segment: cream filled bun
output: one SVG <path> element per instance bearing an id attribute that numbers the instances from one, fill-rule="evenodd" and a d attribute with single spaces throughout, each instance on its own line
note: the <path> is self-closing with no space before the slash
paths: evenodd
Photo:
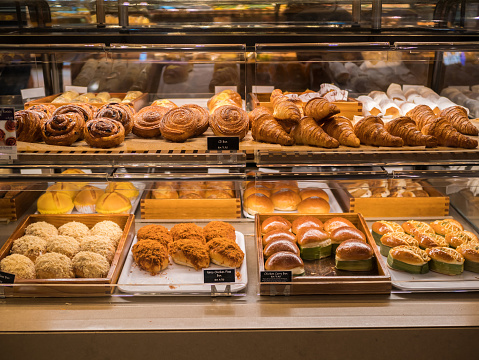
<path id="1" fill-rule="evenodd" d="M 243 205 L 245 209 L 249 214 L 253 215 L 259 213 L 270 213 L 274 212 L 274 205 L 270 198 L 264 194 L 258 193 L 254 193 L 246 198 Z"/>
<path id="2" fill-rule="evenodd" d="M 291 252 L 285 251 L 280 251 L 282 252 L 277 252 L 270 256 L 265 263 L 265 270 L 272 271 L 281 271 L 279 270 L 287 271 L 291 271 L 293 275 L 303 275 L 305 271 L 304 268 L 304 264 L 301 258 L 297 255 Z"/>
<path id="3" fill-rule="evenodd" d="M 301 201 L 299 194 L 292 190 L 288 189 L 282 189 L 272 194 L 270 198 L 274 205 L 274 209 L 284 211 L 294 211 L 298 209 L 298 206 Z"/>
<path id="4" fill-rule="evenodd" d="M 292 232 L 296 234 L 302 229 L 307 228 L 312 228 L 323 229 L 323 222 L 317 218 L 313 216 L 300 216 L 295 219 L 292 224 Z"/>
<path id="5" fill-rule="evenodd" d="M 283 251 L 291 252 L 299 256 L 300 255 L 300 251 L 298 247 L 295 243 L 288 240 L 280 239 L 269 242 L 265 247 L 264 246 L 263 253 L 265 258 L 269 257 L 275 253 Z"/>
<path id="6" fill-rule="evenodd" d="M 261 231 L 263 234 L 269 232 L 273 230 L 280 230 L 289 231 L 291 228 L 291 223 L 283 217 L 279 216 L 271 216 L 264 220 L 261 225 Z"/>
<path id="7" fill-rule="evenodd" d="M 346 240 L 339 245 L 336 250 L 336 260 L 347 261 L 366 260 L 372 258 L 374 254 L 372 247 L 368 244 L 360 240 Z"/>
<path id="8" fill-rule="evenodd" d="M 292 233 L 288 231 L 282 230 L 272 230 L 262 236 L 262 240 L 263 246 L 265 246 L 269 243 L 276 240 L 286 240 L 295 243 L 297 242 L 296 236 Z"/>
<path id="9" fill-rule="evenodd" d="M 303 200 L 299 203 L 297 207 L 298 213 L 303 214 L 322 214 L 330 212 L 330 205 L 328 201 L 320 197 L 312 196 L 314 197 L 309 197 Z"/>
<path id="10" fill-rule="evenodd" d="M 303 248 L 323 247 L 327 246 L 331 244 L 331 240 L 329 234 L 325 232 L 325 231 L 321 229 L 311 228 L 301 229 L 297 235 L 298 245 Z"/>
<path id="11" fill-rule="evenodd" d="M 313 188 L 306 188 L 301 190 L 299 194 L 300 194 L 301 199 L 304 200 L 307 198 L 312 197 L 319 197 L 329 202 L 329 198 L 328 194 L 322 189 L 318 188 L 311 187 Z"/>
<path id="12" fill-rule="evenodd" d="M 414 246 L 404 245 L 400 245 L 402 246 L 397 246 L 391 249 L 389 253 L 389 256 L 394 259 L 410 265 L 420 266 L 428 263 L 430 259 L 426 251 Z"/>

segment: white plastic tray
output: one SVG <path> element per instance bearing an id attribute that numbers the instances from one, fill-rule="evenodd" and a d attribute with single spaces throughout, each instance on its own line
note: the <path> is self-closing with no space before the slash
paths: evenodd
<path id="1" fill-rule="evenodd" d="M 241 232 L 236 231 L 236 242 L 244 252 L 245 256 L 241 267 L 236 269 L 236 284 L 227 283 L 207 284 L 203 283 L 203 270 L 197 271 L 193 268 L 176 264 L 170 259 L 168 267 L 164 270 L 157 274 L 153 275 L 139 268 L 134 261 L 132 253 L 130 249 L 118 282 L 118 289 L 123 292 L 130 293 L 157 295 L 164 295 L 187 294 L 197 293 L 208 294 L 212 292 L 212 286 L 213 284 L 218 292 L 223 292 L 227 285 L 230 285 L 230 292 L 234 293 L 243 290 L 247 284 L 247 273 L 246 258 L 245 239 Z M 222 269 L 223 267 L 214 264 L 207 269 Z M 135 236 L 132 246 L 138 241 Z"/>

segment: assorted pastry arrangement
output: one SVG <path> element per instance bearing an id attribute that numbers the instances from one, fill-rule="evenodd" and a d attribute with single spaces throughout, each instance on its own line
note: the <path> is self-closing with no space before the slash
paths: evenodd
<path id="1" fill-rule="evenodd" d="M 155 183 L 151 191 L 151 198 L 156 199 L 229 199 L 235 197 L 235 189 L 234 182 L 230 181 L 165 181 Z"/>
<path id="2" fill-rule="evenodd" d="M 41 195 L 37 201 L 37 209 L 40 214 L 70 214 L 74 211 L 80 214 L 90 214 L 94 213 L 107 214 L 126 214 L 131 212 L 132 206 L 139 196 L 139 189 L 134 186 L 131 182 L 110 182 L 105 189 L 100 188 L 83 182 L 57 182 L 47 188 L 46 192 Z M 80 169 L 70 169 L 63 173 L 83 173 Z"/>
<path id="3" fill-rule="evenodd" d="M 139 268 L 153 275 L 158 274 L 168 268 L 171 259 L 175 264 L 193 268 L 198 271 L 204 268 L 208 268 L 212 264 L 232 268 L 240 268 L 244 259 L 244 252 L 237 243 L 235 228 L 229 223 L 218 221 L 212 221 L 203 228 L 194 223 L 182 223 L 176 224 L 169 229 L 161 225 L 154 224 L 144 226 L 137 231 L 137 241 L 132 248 L 134 262 Z"/>
<path id="4" fill-rule="evenodd" d="M 420 182 L 409 179 L 389 179 L 387 180 L 384 179 L 378 180 L 360 181 L 347 184 L 345 187 L 350 195 L 355 198 L 363 198 L 402 197 L 430 197 L 429 193 L 424 188 Z"/>
<path id="5" fill-rule="evenodd" d="M 281 216 L 271 216 L 261 222 L 261 239 L 263 256 L 265 260 L 264 269 L 270 271 L 291 271 L 294 276 L 305 275 L 304 261 L 314 261 L 333 256 L 335 257 L 335 270 L 352 271 L 370 271 L 374 269 L 374 251 L 367 241 L 366 235 L 347 219 L 342 217 L 332 217 L 323 222 L 315 216 L 297 216 L 292 223 Z"/>
<path id="6" fill-rule="evenodd" d="M 9 255 L 0 261 L 0 270 L 14 275 L 19 279 L 55 279 L 84 278 L 104 278 L 108 275 L 112 261 L 115 255 L 117 247 L 123 234 L 121 227 L 113 221 L 105 220 L 97 223 L 91 229 L 83 223 L 75 221 L 68 222 L 58 227 L 44 221 L 35 222 L 28 225 L 25 229 L 24 235 L 14 241 Z"/>
<path id="7" fill-rule="evenodd" d="M 322 189 L 317 187 L 299 188 L 297 181 L 250 181 L 245 184 L 245 188 L 243 194 L 243 209 L 250 215 L 254 215 L 258 213 L 272 213 L 276 211 L 296 211 L 301 214 L 322 214 L 330 212 L 329 195 Z"/>
<path id="8" fill-rule="evenodd" d="M 130 103 L 134 100 L 144 94 L 140 91 L 128 91 L 122 99 L 117 97 L 112 97 L 109 92 L 105 92 L 93 93 L 91 92 L 80 94 L 78 92 L 70 90 L 62 93 L 51 101 L 52 104 L 91 103 L 99 104 L 114 103 Z"/>
<path id="9" fill-rule="evenodd" d="M 401 224 L 389 221 L 378 221 L 372 224 L 372 234 L 380 250 L 381 255 L 387 258 L 387 264 L 392 269 L 413 274 L 424 274 L 432 271 L 447 275 L 458 275 L 465 271 L 479 273 L 479 239 L 475 233 L 465 230 L 461 223 L 453 219 L 440 219 L 429 223 L 424 221 L 412 220 L 406 221 Z"/>

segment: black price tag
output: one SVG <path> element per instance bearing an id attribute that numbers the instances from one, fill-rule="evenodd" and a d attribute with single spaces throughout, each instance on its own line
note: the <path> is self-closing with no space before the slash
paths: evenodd
<path id="1" fill-rule="evenodd" d="M 216 283 L 231 282 L 235 282 L 235 273 L 236 269 L 232 268 L 228 268 L 226 269 L 205 269 L 203 270 L 204 278 L 204 283 Z"/>
<path id="2" fill-rule="evenodd" d="M 292 272 L 290 271 L 261 271 L 260 274 L 260 281 L 263 282 L 291 282 L 292 280 Z"/>
<path id="3" fill-rule="evenodd" d="M 0 271 L 0 284 L 14 284 L 15 276 L 16 275 Z"/>
<path id="4" fill-rule="evenodd" d="M 214 137 L 207 137 L 207 149 L 210 150 L 239 150 L 239 137 L 220 137 L 216 136 Z"/>
<path id="5" fill-rule="evenodd" d="M 4 120 L 8 121 L 9 120 L 14 120 L 14 108 L 0 108 L 0 120 Z"/>

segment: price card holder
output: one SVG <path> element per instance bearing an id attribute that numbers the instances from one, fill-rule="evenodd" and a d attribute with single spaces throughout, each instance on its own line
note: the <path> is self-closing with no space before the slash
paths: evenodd
<path id="1" fill-rule="evenodd" d="M 239 150 L 239 137 L 224 137 L 215 136 L 211 137 L 207 137 L 207 149 L 211 151 L 212 150 L 218 151 L 227 150 L 235 150 L 235 151 Z"/>
<path id="2" fill-rule="evenodd" d="M 24 103 L 30 102 L 30 101 L 41 98 L 45 97 L 45 88 L 41 87 L 43 88 L 38 88 L 22 89 L 21 91 L 21 95 Z"/>
<path id="3" fill-rule="evenodd" d="M 292 272 L 290 271 L 261 271 L 260 274 L 260 281 L 263 282 L 291 282 L 292 280 Z"/>
<path id="4" fill-rule="evenodd" d="M 271 93 L 274 91 L 274 86 L 261 86 L 256 85 L 252 86 L 252 92 L 255 94 L 262 93 L 266 94 Z"/>
<path id="5" fill-rule="evenodd" d="M 17 159 L 16 132 L 16 124 L 14 120 L 14 108 L 5 107 L 0 109 L 0 162 L 9 162 L 12 160 Z"/>
<path id="6" fill-rule="evenodd" d="M 234 283 L 236 279 L 236 269 L 232 268 L 227 268 L 223 269 L 203 269 L 204 283 L 207 284 L 230 283 Z"/>
<path id="7" fill-rule="evenodd" d="M 14 284 L 15 279 L 15 275 L 13 274 L 8 273 L 0 271 L 0 298 L 4 298 L 5 296 L 5 287 L 4 285 L 10 284 Z"/>
<path id="8" fill-rule="evenodd" d="M 231 90 L 237 92 L 237 86 L 215 86 L 215 94 L 217 94 L 225 90 Z"/>
<path id="9" fill-rule="evenodd" d="M 88 92 L 88 88 L 87 87 L 79 86 L 72 86 L 68 85 L 64 87 L 65 92 L 68 91 L 74 91 L 80 94 L 83 94 Z"/>

